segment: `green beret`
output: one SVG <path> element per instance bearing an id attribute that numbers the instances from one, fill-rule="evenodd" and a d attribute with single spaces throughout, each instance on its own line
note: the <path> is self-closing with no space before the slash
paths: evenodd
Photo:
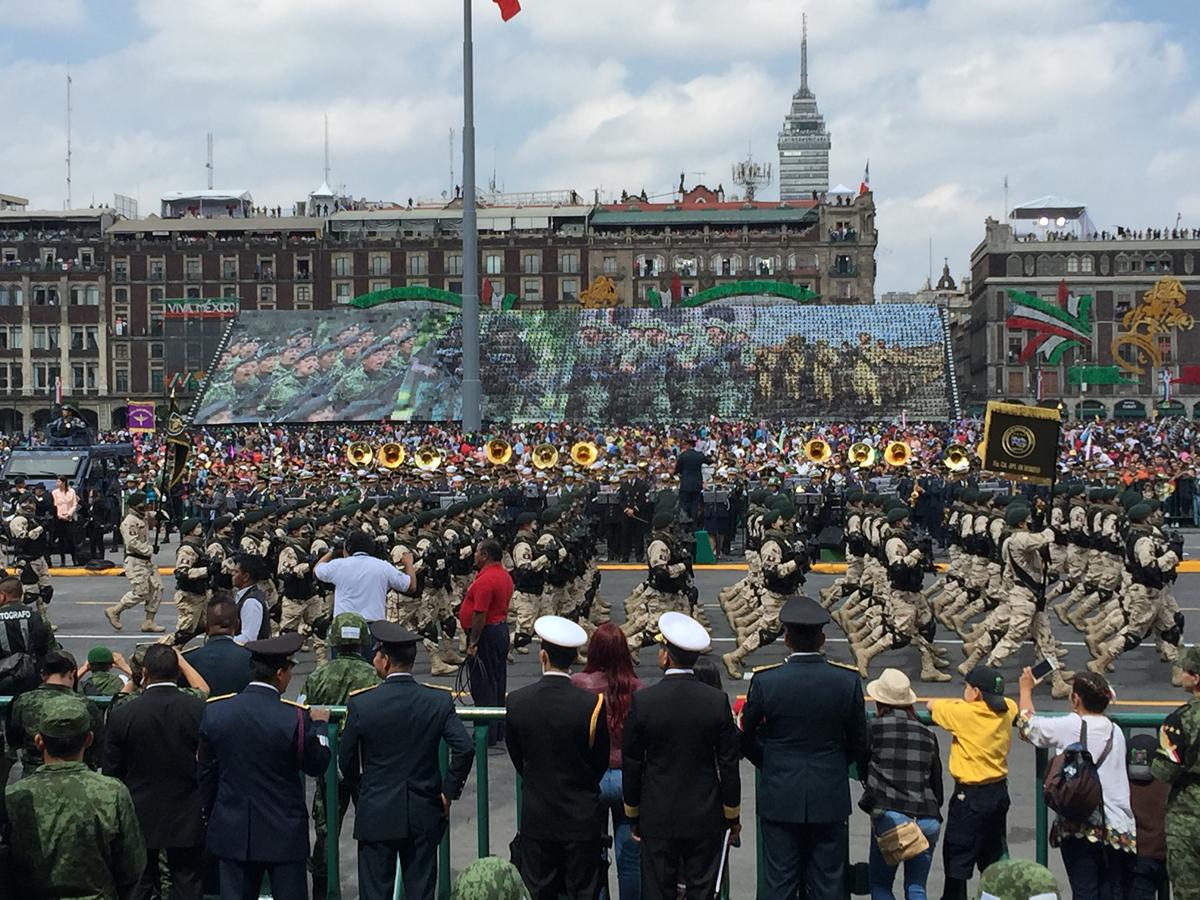
<path id="1" fill-rule="evenodd" d="M 60 694 L 46 700 L 41 709 L 40 721 L 37 727 L 37 732 L 48 738 L 74 738 L 91 731 L 91 717 L 87 708 L 82 699 L 72 694 Z"/>
<path id="2" fill-rule="evenodd" d="M 538 515 L 535 513 L 530 511 L 526 511 L 518 514 L 515 520 L 515 524 L 518 526 L 534 523 L 538 521 Z"/>
<path id="3" fill-rule="evenodd" d="M 991 502 L 994 507 L 1001 508 L 1007 507 L 1012 500 L 1013 495 L 1001 493 L 996 493 L 991 498 Z"/>
<path id="4" fill-rule="evenodd" d="M 214 529 L 221 529 L 227 527 L 233 523 L 233 516 L 229 514 L 223 514 L 214 518 L 213 523 Z"/>
<path id="5" fill-rule="evenodd" d="M 1067 496 L 1070 492 L 1070 486 L 1066 484 L 1056 483 L 1053 489 L 1053 496 Z"/>
<path id="6" fill-rule="evenodd" d="M 910 514 L 907 506 L 896 506 L 887 512 L 886 517 L 887 524 L 895 524 L 907 518 Z"/>
<path id="7" fill-rule="evenodd" d="M 367 643 L 369 638 L 369 624 L 361 615 L 351 612 L 338 614 L 334 619 L 330 627 L 329 638 L 334 645 L 344 645 L 351 644 L 362 645 Z"/>
<path id="8" fill-rule="evenodd" d="M 88 651 L 87 658 L 87 662 L 92 665 L 111 665 L 114 661 L 114 657 L 110 648 L 103 646 L 97 646 Z"/>
<path id="9" fill-rule="evenodd" d="M 761 525 L 765 528 L 769 527 L 775 524 L 781 517 L 778 510 L 770 510 L 763 515 L 761 519 Z"/>
<path id="10" fill-rule="evenodd" d="M 189 534 L 199 526 L 203 524 L 201 519 L 196 517 L 188 517 L 183 519 L 180 525 L 180 529 L 183 534 Z"/>
<path id="11" fill-rule="evenodd" d="M 420 528 L 439 518 L 440 512 L 435 510 L 427 510 L 418 514 L 414 521 L 416 526 Z"/>
<path id="12" fill-rule="evenodd" d="M 131 508 L 138 509 L 144 507 L 146 504 L 148 499 L 146 493 L 139 491 L 135 491 L 128 496 L 128 506 Z"/>
<path id="13" fill-rule="evenodd" d="M 540 523 L 546 525 L 558 522 L 561 517 L 561 511 L 556 507 L 548 507 L 542 511 L 540 518 Z"/>
<path id="14" fill-rule="evenodd" d="M 654 516 L 652 524 L 654 529 L 666 529 L 670 527 L 674 521 L 674 517 L 671 513 L 661 512 Z"/>
<path id="15" fill-rule="evenodd" d="M 289 521 L 287 525 L 287 529 L 289 532 L 299 530 L 309 526 L 313 523 L 310 519 L 303 517 L 296 517 Z"/>
<path id="16" fill-rule="evenodd" d="M 1006 524 L 1010 527 L 1014 527 L 1026 522 L 1030 514 L 1030 510 L 1028 506 L 1016 504 L 1012 504 L 1006 509 L 1005 520 Z"/>
<path id="17" fill-rule="evenodd" d="M 1152 514 L 1153 510 L 1149 504 L 1145 503 L 1139 503 L 1128 510 L 1128 516 L 1131 521 L 1138 523 L 1143 522 Z"/>
<path id="18" fill-rule="evenodd" d="M 1127 511 L 1140 503 L 1144 502 L 1143 496 L 1140 492 L 1133 490 L 1127 490 L 1120 494 L 1119 499 L 1120 505 Z"/>

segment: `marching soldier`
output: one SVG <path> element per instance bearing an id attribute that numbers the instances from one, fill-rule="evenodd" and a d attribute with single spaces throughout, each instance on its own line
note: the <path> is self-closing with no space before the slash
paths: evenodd
<path id="1" fill-rule="evenodd" d="M 322 612 L 320 596 L 312 569 L 310 546 L 306 536 L 312 525 L 307 518 L 294 518 L 287 526 L 287 539 L 279 551 L 276 573 L 280 579 L 282 601 L 280 632 L 298 631 L 306 639 L 313 624 Z"/>
<path id="2" fill-rule="evenodd" d="M 105 609 L 105 616 L 116 631 L 124 630 L 120 620 L 121 613 L 144 603 L 145 616 L 140 631 L 150 633 L 162 633 L 165 629 L 154 621 L 161 599 L 162 583 L 153 559 L 153 547 L 150 541 L 148 517 L 146 510 L 147 496 L 139 491 L 130 495 L 128 502 L 129 509 L 120 527 L 125 551 L 124 567 L 126 576 L 130 582 L 130 590 L 114 605 Z"/>
<path id="3" fill-rule="evenodd" d="M 687 558 L 671 530 L 676 518 L 669 512 L 659 512 L 653 520 L 654 531 L 647 549 L 648 575 L 632 605 L 627 601 L 630 617 L 622 627 L 629 641 L 631 652 L 636 653 L 653 635 L 662 614 L 669 611 L 689 613 L 691 609 Z"/>
<path id="4" fill-rule="evenodd" d="M 521 512 L 516 519 L 517 531 L 511 548 L 512 570 L 514 589 L 510 605 L 510 612 L 514 629 L 512 645 L 517 653 L 527 654 L 533 638 L 533 624 L 542 612 L 542 595 L 545 584 L 545 571 L 550 563 L 549 557 L 538 548 L 535 528 L 538 516 L 531 512 Z"/>
<path id="5" fill-rule="evenodd" d="M 181 524 L 182 541 L 177 549 L 174 573 L 176 589 L 174 597 L 178 619 L 176 631 L 168 642 L 181 647 L 204 629 L 210 574 L 202 543 L 203 524 L 199 518 L 185 518 Z"/>
<path id="6" fill-rule="evenodd" d="M 14 558 L 24 590 L 25 602 L 36 602 L 38 612 L 45 615 L 45 610 L 53 595 L 53 589 L 46 560 L 49 549 L 48 538 L 44 525 L 39 523 L 36 514 L 37 502 L 33 494 L 28 492 L 21 495 L 18 501 L 18 511 L 9 523 L 9 530 L 14 542 Z"/>

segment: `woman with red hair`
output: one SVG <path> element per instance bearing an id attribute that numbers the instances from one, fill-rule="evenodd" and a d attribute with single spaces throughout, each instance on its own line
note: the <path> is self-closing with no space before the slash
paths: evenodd
<path id="1" fill-rule="evenodd" d="M 641 894 L 640 847 L 632 835 L 631 828 L 624 814 L 622 787 L 622 746 L 624 726 L 633 693 L 643 687 L 634 670 L 631 654 L 624 634 L 616 624 L 606 623 L 597 628 L 590 638 L 586 668 L 572 677 L 572 682 L 578 686 L 604 696 L 610 747 L 609 767 L 601 781 L 600 787 L 602 800 L 611 810 L 620 900 L 639 900 Z"/>

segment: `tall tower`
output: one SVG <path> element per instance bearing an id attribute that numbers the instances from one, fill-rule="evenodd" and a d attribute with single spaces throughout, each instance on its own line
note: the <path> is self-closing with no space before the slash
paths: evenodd
<path id="1" fill-rule="evenodd" d="M 829 188 L 829 153 L 832 141 L 817 106 L 816 99 L 808 85 L 807 56 L 807 18 L 805 13 L 803 20 L 801 51 L 801 79 L 799 88 L 793 95 L 790 108 L 778 137 L 779 163 L 778 171 L 781 200 L 809 199 L 814 191 L 824 194 Z"/>

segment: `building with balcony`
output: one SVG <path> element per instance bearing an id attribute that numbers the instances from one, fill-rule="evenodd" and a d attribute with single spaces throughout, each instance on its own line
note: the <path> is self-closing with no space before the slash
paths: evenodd
<path id="1" fill-rule="evenodd" d="M 23 200 L 0 210 L 0 431 L 12 433 L 46 425 L 50 420 L 59 379 L 64 396 L 79 400 L 80 411 L 93 426 L 108 427 L 110 420 L 103 415 L 108 409 L 111 384 L 105 363 L 108 353 L 106 252 L 105 229 L 114 222 L 114 210 L 105 208 L 53 211 L 26 210 Z"/>
<path id="2" fill-rule="evenodd" d="M 1143 418 L 1155 415 L 1200 415 L 1200 332 L 1190 319 L 1200 313 L 1200 230 L 1175 228 L 1141 229 L 1094 227 L 1085 206 L 1047 197 L 1012 210 L 1007 223 L 988 218 L 984 238 L 972 253 L 967 351 L 959 356 L 959 379 L 966 411 L 980 411 L 988 398 L 1032 403 L 1062 404 L 1066 415 Z"/>
<path id="3" fill-rule="evenodd" d="M 723 192 L 698 185 L 684 192 L 674 203 L 653 203 L 628 194 L 623 202 L 596 208 L 589 221 L 587 269 L 591 276 L 605 275 L 613 279 L 621 306 L 648 305 L 651 294 L 668 298 L 677 276 L 682 297 L 724 284 L 755 279 L 784 282 L 810 289 L 825 303 L 871 303 L 874 297 L 876 231 L 873 201 L 869 193 L 855 198 L 777 202 L 724 201 Z"/>

